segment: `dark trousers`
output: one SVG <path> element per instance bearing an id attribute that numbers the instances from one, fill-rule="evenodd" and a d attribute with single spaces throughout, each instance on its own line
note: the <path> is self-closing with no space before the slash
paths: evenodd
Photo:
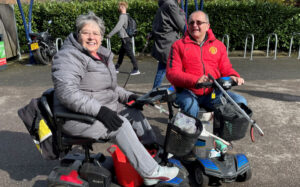
<path id="1" fill-rule="evenodd" d="M 132 45 L 132 41 L 131 38 L 127 37 L 127 38 L 120 39 L 122 40 L 122 44 L 120 50 L 119 49 L 119 54 L 118 61 L 116 65 L 116 68 L 119 68 L 121 65 L 122 64 L 125 53 L 126 53 L 126 54 L 130 59 L 133 66 L 134 71 L 135 70 L 138 70 L 138 67 L 137 62 L 133 53 Z"/>

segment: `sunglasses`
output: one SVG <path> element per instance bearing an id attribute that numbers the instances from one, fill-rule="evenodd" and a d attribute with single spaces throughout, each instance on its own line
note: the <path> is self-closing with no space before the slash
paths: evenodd
<path id="1" fill-rule="evenodd" d="M 202 26 L 201 25 L 209 22 L 196 21 L 192 21 L 187 24 L 192 25 L 194 25 L 195 22 L 198 26 Z"/>

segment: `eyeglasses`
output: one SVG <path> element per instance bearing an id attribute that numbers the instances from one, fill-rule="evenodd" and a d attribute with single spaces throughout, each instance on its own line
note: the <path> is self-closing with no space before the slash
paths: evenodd
<path id="1" fill-rule="evenodd" d="M 84 31 L 80 31 L 80 35 L 81 34 L 85 36 L 89 36 L 91 35 L 94 36 L 98 36 L 96 37 L 101 36 L 101 34 L 97 32 L 92 32 Z"/>
<path id="2" fill-rule="evenodd" d="M 196 21 L 193 21 L 189 22 L 189 25 L 194 25 L 195 22 L 198 26 L 202 26 L 201 25 L 209 22 Z"/>

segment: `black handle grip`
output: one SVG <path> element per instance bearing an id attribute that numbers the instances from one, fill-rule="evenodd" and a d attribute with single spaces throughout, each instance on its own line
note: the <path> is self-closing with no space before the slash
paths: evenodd
<path id="1" fill-rule="evenodd" d="M 212 87 L 213 83 L 209 82 L 205 82 L 201 83 L 197 83 L 195 86 L 196 89 L 203 88 Z"/>

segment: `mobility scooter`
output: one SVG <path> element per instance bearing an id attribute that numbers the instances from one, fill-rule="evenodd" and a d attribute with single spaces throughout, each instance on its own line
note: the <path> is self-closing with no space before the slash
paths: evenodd
<path id="1" fill-rule="evenodd" d="M 101 186 L 105 187 L 112 186 L 138 186 L 143 184 L 141 183 L 128 183 L 128 185 L 123 181 L 119 181 L 118 177 L 115 173 L 119 172 L 113 159 L 100 153 L 96 154 L 90 154 L 90 151 L 94 143 L 104 143 L 109 140 L 95 140 L 86 138 L 70 136 L 63 133 L 62 126 L 67 119 L 80 120 L 90 124 L 93 124 L 96 119 L 90 116 L 72 113 L 53 113 L 52 106 L 54 90 L 50 89 L 45 91 L 39 99 L 38 105 L 43 117 L 52 133 L 53 143 L 53 147 L 58 154 L 57 159 L 60 159 L 60 165 L 54 168 L 48 177 L 48 186 L 72 186 L 76 187 L 95 186 Z M 187 134 L 174 125 L 172 106 L 171 105 L 175 97 L 175 90 L 171 87 L 163 86 L 153 90 L 137 99 L 140 104 L 147 104 L 151 105 L 155 102 L 168 102 L 170 112 L 165 142 L 162 149 L 156 150 L 154 157 L 161 165 L 176 165 L 180 170 L 179 175 L 174 179 L 169 181 L 159 182 L 156 186 L 189 186 L 188 173 L 184 166 L 181 163 L 181 162 L 173 157 L 169 158 L 169 153 L 171 153 L 175 156 L 181 156 L 190 152 L 202 130 L 202 126 L 200 120 L 194 121 L 196 131 L 192 134 Z M 84 153 L 71 152 L 74 145 L 78 145 L 83 147 Z M 140 178 L 135 180 L 131 178 L 133 181 L 142 180 L 140 176 L 135 175 L 132 177 Z M 128 170 L 127 174 L 130 174 L 132 170 Z"/>
<path id="2" fill-rule="evenodd" d="M 222 93 L 220 106 L 217 106 L 212 115 L 213 119 L 206 119 L 202 120 L 203 128 L 209 128 L 213 130 L 213 134 L 226 141 L 223 141 L 201 134 L 198 141 L 196 142 L 194 150 L 196 160 L 192 162 L 195 181 L 199 186 L 214 185 L 220 185 L 220 182 L 232 182 L 237 181 L 241 182 L 249 180 L 252 176 L 250 164 L 248 158 L 243 153 L 233 154 L 227 153 L 228 141 L 232 141 L 242 139 L 245 135 L 250 122 L 251 126 L 250 134 L 252 140 L 254 143 L 254 127 L 258 131 L 260 135 L 264 135 L 263 131 L 260 128 L 255 121 L 250 118 L 252 112 L 248 107 L 243 104 L 238 104 L 230 97 L 226 91 L 237 84 L 229 77 L 223 77 L 216 80 L 210 75 L 208 75 L 211 82 L 204 83 L 197 85 L 198 88 L 205 87 L 211 87 L 220 90 Z M 199 117 L 203 116 L 205 112 L 213 112 L 209 109 L 202 108 L 202 112 L 200 109 Z M 233 145 L 230 143 L 229 148 Z"/>

